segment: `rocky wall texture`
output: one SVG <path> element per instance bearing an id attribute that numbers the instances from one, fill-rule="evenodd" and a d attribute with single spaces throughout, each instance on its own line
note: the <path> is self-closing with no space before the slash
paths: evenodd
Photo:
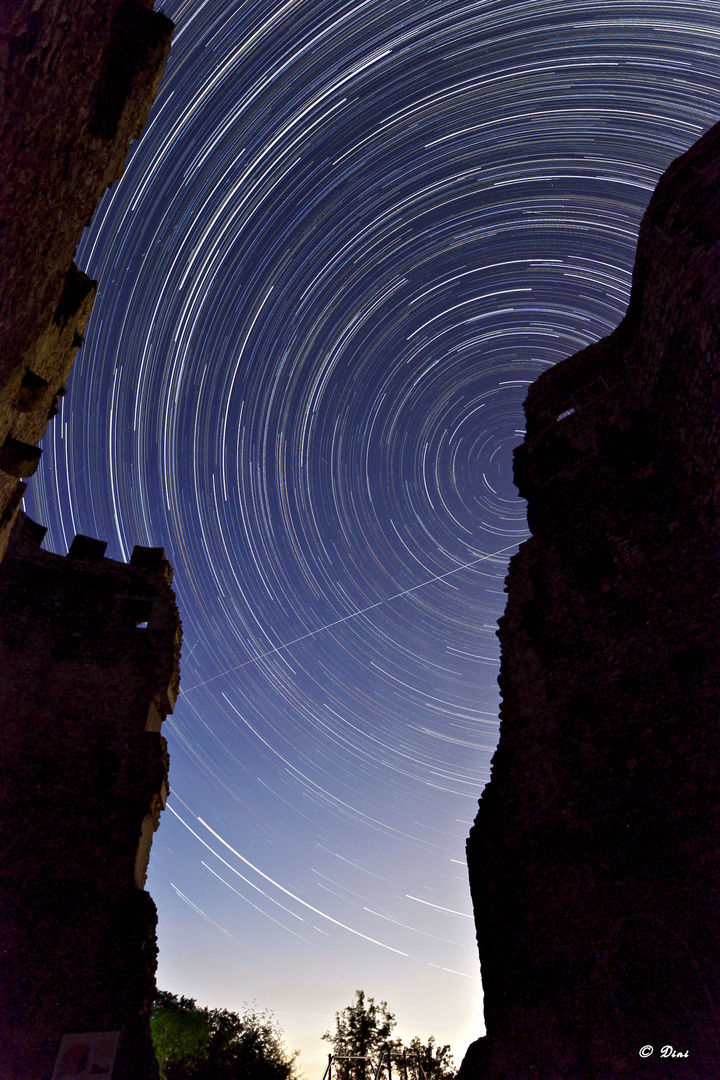
<path id="1" fill-rule="evenodd" d="M 531 387 L 526 401 L 527 435 L 515 458 L 515 476 L 533 534 L 509 564 L 507 610 L 500 622 L 502 698 L 500 740 L 467 849 L 484 989 L 487 1036 L 473 1046 L 463 1066 L 464 1080 L 596 1080 L 677 1075 L 698 1080 L 720 1075 L 720 500 L 720 124 L 668 168 L 642 222 L 629 313 L 614 333 L 544 373 Z M 643 1046 L 654 1046 L 652 1057 L 640 1057 Z M 670 1045 L 676 1058 L 659 1056 Z"/>
<path id="2" fill-rule="evenodd" d="M 131 141 L 141 135 L 171 47 L 172 23 L 146 0 L 15 0 L 0 4 L 0 406 L 0 784 L 0 1075 L 3 1080 L 39 1080 L 50 1077 L 63 1034 L 122 1030 L 115 1080 L 157 1080 L 158 1072 L 149 1036 L 149 1010 L 155 987 L 156 911 L 144 887 L 152 837 L 167 794 L 167 751 L 159 730 L 177 695 L 180 625 L 170 584 L 172 573 L 161 549 L 136 548 L 128 566 L 105 558 L 103 542 L 77 536 L 65 559 L 39 550 L 43 531 L 19 511 L 26 478 L 35 471 L 40 457 L 38 443 L 57 408 L 91 311 L 96 285 L 72 262 L 79 239 L 105 189 L 121 174 Z"/>
<path id="3" fill-rule="evenodd" d="M 104 543 L 77 536 L 65 558 L 39 549 L 44 530 L 21 515 L 0 572 L 0 739 L 4 766 L 0 783 L 0 1073 L 4 1080 L 48 1080 L 63 1033 L 123 1030 L 114 1080 L 158 1080 L 148 1025 L 156 962 L 156 908 L 144 888 L 151 839 L 167 795 L 167 750 L 159 725 L 174 705 L 179 683 L 180 623 L 171 586 L 172 571 L 161 549 L 135 548 L 128 565 L 104 558 Z"/>
<path id="4" fill-rule="evenodd" d="M 25 489 L 22 479 L 35 471 L 41 453 L 36 446 L 56 409 L 82 338 L 94 297 L 95 285 L 71 263 L 80 237 L 105 189 L 121 174 L 131 141 L 140 135 L 161 80 L 174 26 L 166 16 L 152 10 L 152 0 L 16 0 L 0 3 L 0 413 L 0 559 Z"/>

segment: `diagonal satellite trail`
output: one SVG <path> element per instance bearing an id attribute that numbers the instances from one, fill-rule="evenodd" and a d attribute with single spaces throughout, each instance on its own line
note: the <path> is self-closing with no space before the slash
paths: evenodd
<path id="1" fill-rule="evenodd" d="M 445 579 L 464 569 L 472 568 L 479 563 L 506 553 L 517 546 L 517 541 L 504 548 L 484 555 L 443 574 L 434 577 L 352 613 L 347 615 L 274 648 L 231 668 L 223 671 L 182 691 L 184 695 L 207 685 L 215 680 L 242 669 L 263 659 L 276 654 L 298 643 L 313 637 L 328 629 L 348 621 L 435 582 Z"/>

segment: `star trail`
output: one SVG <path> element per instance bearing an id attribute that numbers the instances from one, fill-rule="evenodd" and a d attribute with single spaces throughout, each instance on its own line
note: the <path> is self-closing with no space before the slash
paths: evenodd
<path id="1" fill-rule="evenodd" d="M 159 5 L 178 25 L 167 73 L 143 137 L 86 232 L 75 261 L 101 284 L 88 332 L 25 505 L 49 529 L 47 546 L 64 553 L 77 531 L 109 540 L 108 556 L 127 560 L 135 543 L 167 548 L 185 629 L 181 697 L 165 728 L 171 752 L 171 798 L 154 843 L 148 887 L 159 907 L 160 986 L 232 1009 L 249 999 L 275 1010 L 309 1080 L 320 1079 L 328 1047 L 319 1038 L 358 988 L 389 1002 L 402 1037 L 435 1035 L 461 1053 L 482 1030 L 481 988 L 463 851 L 497 738 L 497 622 L 508 558 L 527 534 L 524 507 L 512 485 L 512 450 L 523 437 L 522 398 L 540 371 L 613 330 L 626 309 L 639 221 L 661 172 L 720 117 L 720 19 L 715 2 L 647 0 L 360 0 L 165 0 Z"/>

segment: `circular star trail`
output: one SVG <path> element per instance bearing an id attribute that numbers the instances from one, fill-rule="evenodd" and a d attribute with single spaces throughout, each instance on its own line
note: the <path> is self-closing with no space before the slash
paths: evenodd
<path id="1" fill-rule="evenodd" d="M 543 369 L 614 329 L 627 306 L 638 224 L 661 171 L 720 116 L 720 18 L 712 2 L 337 0 L 168 0 L 161 6 L 178 25 L 168 69 L 148 126 L 82 242 L 76 261 L 100 282 L 100 295 L 60 413 L 44 438 L 44 465 L 25 504 L 49 528 L 49 545 L 64 552 L 76 531 L 107 539 L 112 557 L 126 559 L 135 543 L 166 546 L 185 626 L 181 698 L 168 723 L 173 794 L 154 847 L 149 886 L 160 907 L 161 984 L 229 1008 L 252 996 L 277 1010 L 311 1078 L 326 1051 L 318 1039 L 358 986 L 389 1001 L 409 1035 L 434 1033 L 460 1053 L 481 1027 L 477 962 L 462 851 L 497 737 L 496 640 L 507 559 L 526 534 L 525 511 L 512 486 L 512 449 L 522 439 L 525 389 Z"/>

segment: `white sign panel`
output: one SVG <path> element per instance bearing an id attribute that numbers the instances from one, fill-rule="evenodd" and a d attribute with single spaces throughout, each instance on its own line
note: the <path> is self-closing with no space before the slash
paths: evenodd
<path id="1" fill-rule="evenodd" d="M 111 1079 L 121 1032 L 100 1032 L 64 1035 L 61 1041 L 51 1080 L 109 1080 Z"/>

